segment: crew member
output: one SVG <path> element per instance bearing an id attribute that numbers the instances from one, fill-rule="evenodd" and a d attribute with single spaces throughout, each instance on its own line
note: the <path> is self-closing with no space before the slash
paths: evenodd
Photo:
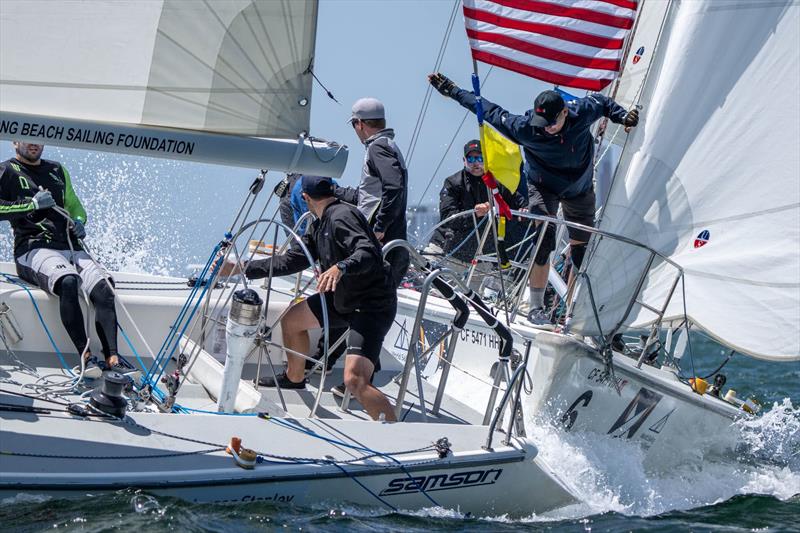
<path id="1" fill-rule="evenodd" d="M 627 131 L 638 124 L 638 110 L 627 111 L 610 98 L 597 93 L 566 103 L 558 92 L 547 89 L 535 98 L 534 107 L 523 115 L 516 115 L 482 97 L 484 119 L 511 140 L 522 146 L 525 156 L 524 172 L 528 188 L 528 208 L 534 214 L 556 217 L 560 203 L 566 220 L 589 226 L 594 226 L 595 199 L 593 180 L 594 141 L 590 131 L 592 124 L 602 117 L 608 117 L 613 122 L 624 125 Z M 549 272 L 549 255 L 555 247 L 555 228 L 550 223 L 532 269 L 529 283 L 531 288 L 529 321 L 537 326 L 546 324 L 551 321 L 544 308 L 544 294 Z M 428 80 L 440 93 L 457 101 L 464 107 L 475 113 L 476 98 L 474 93 L 461 89 L 445 76 L 439 73 L 429 75 Z M 568 228 L 571 260 L 576 270 L 580 269 L 590 234 L 580 229 Z"/>
<path id="2" fill-rule="evenodd" d="M 73 189 L 70 175 L 64 166 L 58 162 L 41 159 L 44 145 L 15 141 L 16 156 L 0 164 L 0 219 L 10 221 L 14 235 L 14 256 L 18 274 L 22 279 L 58 296 L 61 320 L 78 353 L 83 354 L 86 364 L 85 377 L 100 377 L 101 371 L 89 348 L 79 297 L 80 288 L 87 294 L 95 309 L 95 325 L 107 368 L 124 371 L 119 362 L 117 347 L 117 320 L 114 294 L 109 284 L 107 272 L 82 249 L 81 242 L 85 235 L 86 212 Z M 69 218 L 57 211 L 55 206 L 69 213 Z"/>
<path id="3" fill-rule="evenodd" d="M 293 304 L 281 320 L 284 345 L 287 349 L 287 370 L 278 377 L 278 384 L 285 389 L 305 389 L 304 359 L 296 353 L 309 354 L 308 329 L 320 328 L 323 323 L 323 304 L 327 312 L 329 327 L 349 327 L 345 364 L 345 384 L 374 420 L 383 414 L 386 420 L 395 420 L 394 412 L 387 398 L 371 384 L 371 377 L 378 362 L 383 341 L 393 322 L 397 305 L 396 289 L 392 281 L 390 265 L 383 259 L 380 244 L 364 217 L 356 207 L 335 198 L 332 178 L 305 175 L 302 179 L 303 197 L 316 217 L 303 237 L 303 242 L 323 272 L 318 279 L 318 293 L 301 302 Z M 296 243 L 283 255 L 249 262 L 244 272 L 248 278 L 257 279 L 270 275 L 281 276 L 297 273 L 310 266 L 307 257 Z M 276 386 L 272 377 L 260 380 L 259 385 L 267 387 Z M 229 275 L 236 267 L 226 262 L 220 274 Z"/>
<path id="4" fill-rule="evenodd" d="M 357 188 L 336 187 L 336 197 L 357 206 L 371 225 L 379 241 L 383 244 L 395 239 L 407 240 L 407 225 L 406 218 L 408 173 L 402 153 L 394 140 L 394 130 L 386 127 L 384 104 L 374 98 L 361 98 L 353 105 L 350 123 L 359 139 L 365 146 L 365 155 L 360 184 Z M 386 258 L 392 268 L 392 274 L 395 286 L 399 286 L 409 266 L 409 256 L 407 250 L 397 247 L 389 253 Z"/>
<path id="5" fill-rule="evenodd" d="M 439 205 L 440 221 L 444 221 L 454 215 L 472 209 L 478 218 L 486 217 L 491 208 L 487 187 L 481 179 L 484 173 L 483 157 L 479 140 L 472 140 L 464 145 L 463 168 L 446 178 L 439 195 Z M 432 245 L 426 249 L 426 253 L 452 254 L 454 258 L 464 261 L 472 260 L 476 252 L 480 236 L 476 230 L 472 217 L 460 217 L 437 229 L 431 240 Z M 521 194 L 512 193 L 502 185 L 498 184 L 502 196 L 511 209 L 521 209 L 527 205 Z M 494 239 L 489 239 L 484 245 L 484 252 L 494 251 Z"/>

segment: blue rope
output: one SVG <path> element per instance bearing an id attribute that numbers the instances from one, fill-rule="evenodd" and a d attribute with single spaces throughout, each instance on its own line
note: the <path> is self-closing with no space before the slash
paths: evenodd
<path id="1" fill-rule="evenodd" d="M 309 460 L 296 460 L 291 462 L 295 464 L 326 464 L 334 466 L 368 493 L 384 505 L 393 511 L 397 511 L 397 508 L 382 498 L 357 479 L 357 477 L 335 461 L 325 460 L 307 459 Z M 229 416 L 236 416 L 255 417 L 260 416 L 256 413 L 224 413 L 185 407 L 177 404 L 173 408 L 188 412 L 216 415 Z M 311 432 L 311 435 L 321 439 L 335 444 L 347 446 L 367 452 L 375 453 L 377 455 L 383 455 L 378 452 L 373 452 L 366 448 L 356 447 L 343 442 L 321 436 Z M 286 464 L 287 461 L 276 461 L 268 459 L 259 454 L 256 461 L 260 463 L 279 464 Z M 290 423 L 288 427 L 295 429 Z M 279 420 L 270 418 L 270 420 Z"/>
<path id="2" fill-rule="evenodd" d="M 341 465 L 332 461 L 328 463 L 336 467 L 346 475 L 368 493 L 393 511 L 397 512 L 397 508 L 382 498 L 377 494 L 370 489 L 357 479 L 352 473 L 348 471 Z M 423 490 L 423 493 L 427 495 Z"/>
<path id="3" fill-rule="evenodd" d="M 145 377 L 149 382 L 152 374 L 155 374 L 156 364 L 160 365 L 161 359 L 166 348 L 171 343 L 179 324 L 183 321 L 184 316 L 201 285 L 208 268 L 219 248 L 219 245 L 217 245 L 205 265 L 198 279 L 198 281 L 192 289 L 174 322 L 170 328 L 170 332 L 165 338 L 160 348 L 152 366 Z"/>
<path id="4" fill-rule="evenodd" d="M 53 348 L 59 359 L 63 368 L 72 376 L 75 376 L 69 367 L 68 367 L 49 330 L 45 322 L 33 295 L 29 288 L 24 284 L 19 281 L 17 281 L 11 276 L 7 274 L 2 274 L 8 281 L 20 287 L 25 290 L 32 303 L 40 322 L 42 325 Z"/>
<path id="5" fill-rule="evenodd" d="M 217 270 L 218 266 L 213 268 L 210 279 L 205 278 L 221 247 L 221 244 L 217 244 L 211 254 L 198 279 L 174 323 L 170 328 L 170 332 L 165 339 L 152 365 L 144 378 L 146 383 L 156 386 L 166 367 L 166 363 L 172 356 L 180 343 L 180 338 L 187 329 L 210 286 L 210 282 Z M 192 302 L 201 285 L 200 293 L 188 317 L 184 320 Z M 178 327 L 182 327 L 179 334 Z"/>
<path id="6" fill-rule="evenodd" d="M 118 324 L 118 327 L 124 339 L 140 365 L 145 373 L 148 370 L 143 361 L 134 347 L 132 343 L 122 326 Z"/>
<path id="7" fill-rule="evenodd" d="M 313 431 L 290 424 L 281 419 L 271 418 L 269 420 L 288 428 L 322 440 L 333 444 L 342 446 L 359 451 L 377 455 L 385 458 L 397 464 L 400 468 L 412 481 L 413 477 L 402 462 L 388 454 L 365 447 L 330 438 L 320 435 Z M 441 507 L 424 489 L 420 487 L 420 491 L 434 506 Z"/>

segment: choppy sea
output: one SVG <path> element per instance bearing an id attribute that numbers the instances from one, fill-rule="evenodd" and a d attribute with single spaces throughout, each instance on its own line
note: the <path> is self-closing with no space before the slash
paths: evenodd
<path id="1" fill-rule="evenodd" d="M 620 449 L 620 442 L 585 435 L 560 433 L 541 425 L 531 435 L 550 464 L 557 464 L 576 481 L 574 486 L 582 503 L 553 513 L 514 521 L 506 518 L 465 518 L 452 511 L 429 509 L 411 513 L 382 511 L 368 508 L 279 507 L 258 503 L 235 505 L 197 505 L 134 491 L 123 491 L 110 495 L 89 495 L 77 500 L 54 500 L 22 495 L 0 501 L 0 531 L 260 531 L 265 530 L 392 531 L 464 530 L 479 531 L 541 530 L 556 531 L 800 531 L 800 363 L 772 363 L 736 356 L 725 367 L 728 383 L 741 396 L 754 396 L 763 404 L 763 415 L 753 422 L 742 423 L 739 429 L 755 454 L 740 464 L 677 464 L 672 471 L 656 475 L 646 473 L 637 451 Z M 181 275 L 192 273 L 192 265 L 204 261 L 214 244 L 221 238 L 241 204 L 254 174 L 212 167 L 48 148 L 45 157 L 63 161 L 71 171 L 77 192 L 89 211 L 88 242 L 96 255 L 112 269 Z M 707 344 L 695 360 L 698 374 L 714 369 L 724 356 L 722 348 Z M 0 231 L 0 252 L 5 260 L 11 257 L 10 228 L 5 224 Z M 5 154 L 10 145 L 0 142 Z"/>

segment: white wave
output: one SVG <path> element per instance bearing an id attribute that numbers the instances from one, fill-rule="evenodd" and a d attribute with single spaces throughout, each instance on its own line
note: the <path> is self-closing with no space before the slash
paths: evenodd
<path id="1" fill-rule="evenodd" d="M 746 462 L 691 462 L 679 450 L 675 451 L 675 467 L 666 473 L 654 474 L 645 467 L 645 455 L 639 446 L 633 442 L 593 433 L 565 432 L 546 422 L 527 420 L 528 434 L 539 448 L 540 458 L 550 465 L 557 465 L 555 471 L 575 493 L 581 503 L 536 517 L 531 520 L 551 520 L 574 519 L 611 511 L 627 515 L 652 516 L 675 510 L 684 510 L 717 503 L 737 495 L 750 494 L 770 495 L 785 500 L 800 492 L 800 469 L 796 461 L 786 466 L 756 462 L 748 457 Z M 744 423 L 751 443 L 758 443 L 762 449 L 797 457 L 797 443 L 800 417 L 787 398 L 759 418 Z"/>
<path id="2" fill-rule="evenodd" d="M 52 498 L 47 495 L 37 494 L 19 493 L 14 496 L 0 499 L 0 505 L 4 506 L 17 504 L 40 503 L 46 502 Z"/>

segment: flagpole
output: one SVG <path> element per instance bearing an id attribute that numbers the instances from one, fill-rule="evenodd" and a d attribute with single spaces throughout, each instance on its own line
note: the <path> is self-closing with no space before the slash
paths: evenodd
<path id="1" fill-rule="evenodd" d="M 478 121 L 479 131 L 484 167 L 484 174 L 482 178 L 487 189 L 487 195 L 490 205 L 490 212 L 486 215 L 491 217 L 490 222 L 496 250 L 499 277 L 503 298 L 507 298 L 502 271 L 511 267 L 505 245 L 506 218 L 496 209 L 494 194 L 490 182 L 494 182 L 494 178 L 489 171 L 488 153 L 485 149 L 484 112 L 480 88 L 480 82 L 477 62 L 473 56 L 473 69 L 472 78 L 473 92 L 476 98 L 476 117 Z M 510 325 L 510 319 L 507 305 L 503 305 L 507 324 Z M 477 253 L 482 252 L 483 241 Z M 495 215 L 498 219 L 495 226 Z M 491 177 L 490 181 L 486 177 Z M 492 186 L 497 187 L 496 183 Z"/>

